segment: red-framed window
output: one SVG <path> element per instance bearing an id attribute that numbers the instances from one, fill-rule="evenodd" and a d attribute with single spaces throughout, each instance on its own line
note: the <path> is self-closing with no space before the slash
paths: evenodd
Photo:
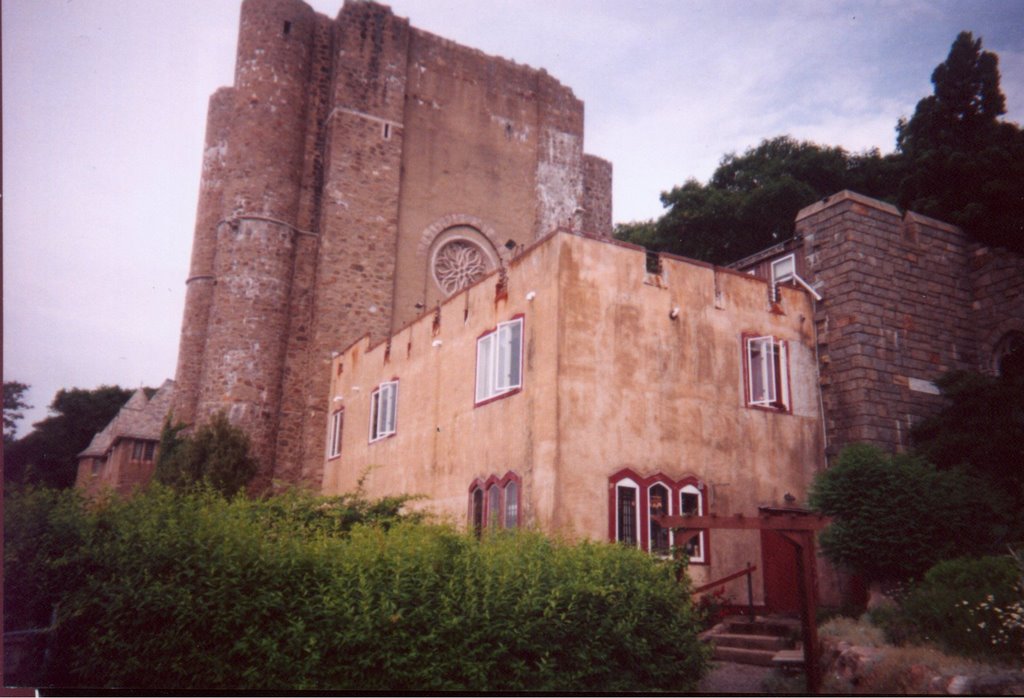
<path id="1" fill-rule="evenodd" d="M 480 537 L 485 530 L 515 529 L 521 525 L 521 478 L 515 473 L 510 471 L 500 478 L 493 474 L 486 479 L 475 479 L 469 489 L 469 522 L 476 536 Z"/>
<path id="2" fill-rule="evenodd" d="M 338 409 L 332 413 L 329 427 L 328 450 L 328 458 L 334 458 L 340 456 L 344 418 L 344 409 Z"/>
<path id="3" fill-rule="evenodd" d="M 398 380 L 394 379 L 380 384 L 371 394 L 370 417 L 370 428 L 369 441 L 373 442 L 387 437 L 396 433 L 396 425 L 398 390 Z"/>
<path id="4" fill-rule="evenodd" d="M 485 333 L 477 339 L 475 398 L 475 405 L 484 404 L 519 391 L 523 384 L 523 350 L 524 318 L 520 315 L 507 322 L 499 323 L 496 328 Z"/>
<path id="5" fill-rule="evenodd" d="M 786 341 L 770 335 L 760 335 L 744 334 L 742 338 L 743 356 L 745 402 L 747 406 L 786 412 L 790 412 L 792 407 L 790 389 L 788 345 Z"/>
<path id="6" fill-rule="evenodd" d="M 670 530 L 662 528 L 655 519 L 660 515 L 673 515 L 684 514 L 703 515 L 707 513 L 706 485 L 694 476 L 676 480 L 659 473 L 645 477 L 628 467 L 617 472 L 609 478 L 609 519 L 608 534 L 610 540 L 638 548 L 662 556 L 670 556 L 675 542 L 675 534 Z M 702 530 L 698 537 L 688 544 L 686 552 L 692 564 L 709 564 L 709 531 Z"/>

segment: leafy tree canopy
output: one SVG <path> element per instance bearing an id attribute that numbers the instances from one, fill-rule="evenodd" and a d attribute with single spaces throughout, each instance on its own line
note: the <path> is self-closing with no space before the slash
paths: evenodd
<path id="1" fill-rule="evenodd" d="M 184 425 L 173 425 L 169 418 L 162 431 L 155 475 L 156 480 L 177 490 L 188 490 L 205 483 L 226 496 L 233 496 L 248 484 L 256 474 L 258 467 L 256 460 L 251 456 L 249 439 L 242 430 L 232 425 L 223 413 L 217 413 L 191 436 L 181 436 Z"/>
<path id="2" fill-rule="evenodd" d="M 1018 125 L 1000 120 L 1005 111 L 1005 98 L 1001 91 L 997 55 L 982 49 L 982 40 L 962 31 L 952 45 L 948 57 L 931 75 L 935 93 L 919 101 L 910 120 L 901 119 L 897 127 L 897 146 L 905 161 L 907 175 L 900 186 L 899 204 L 908 208 L 958 225 L 981 242 L 1006 247 L 1024 254 L 1024 134 Z"/>
<path id="3" fill-rule="evenodd" d="M 3 441 L 5 445 L 14 441 L 17 427 L 17 422 L 23 418 L 21 410 L 33 407 L 24 401 L 24 394 L 30 387 L 26 384 L 14 381 L 4 381 L 3 386 Z"/>
<path id="4" fill-rule="evenodd" d="M 720 264 L 734 262 L 792 236 L 795 215 L 801 208 L 846 188 L 958 225 L 979 241 L 1024 252 L 1024 135 L 1018 125 L 1002 121 L 1006 102 L 1000 89 L 997 55 L 981 50 L 981 40 L 963 31 L 953 44 L 948 59 L 933 71 L 934 94 L 920 101 L 911 120 L 901 119 L 897 126 L 897 153 L 883 156 L 876 150 L 851 154 L 841 148 L 798 141 L 786 135 L 768 139 L 740 155 L 727 153 L 706 185 L 691 179 L 660 196 L 666 211 L 659 219 L 617 225 L 615 237 L 653 249 Z"/>
<path id="5" fill-rule="evenodd" d="M 763 141 L 741 155 L 726 155 L 706 186 L 693 179 L 661 195 L 661 200 L 667 211 L 659 220 L 619 225 L 615 236 L 646 247 L 719 264 L 735 261 L 792 236 L 796 212 L 809 204 L 843 189 L 852 189 L 870 196 L 892 198 L 899 181 L 899 166 L 892 156 L 882 156 L 876 150 L 854 155 L 840 148 L 798 141 L 787 135 Z"/>
<path id="6" fill-rule="evenodd" d="M 5 479 L 8 483 L 21 482 L 59 488 L 74 486 L 77 469 L 77 454 L 84 450 L 95 434 L 106 426 L 130 397 L 133 391 L 117 386 L 102 386 L 92 390 L 76 388 L 58 390 L 49 408 L 52 415 L 33 425 L 34 430 L 22 438 L 5 445 Z"/>

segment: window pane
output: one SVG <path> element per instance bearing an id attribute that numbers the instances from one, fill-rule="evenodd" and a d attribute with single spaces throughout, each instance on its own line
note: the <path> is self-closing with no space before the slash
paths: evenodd
<path id="1" fill-rule="evenodd" d="M 518 525 L 518 487 L 516 481 L 511 481 L 506 484 L 504 492 L 505 502 L 504 528 L 516 528 Z"/>
<path id="2" fill-rule="evenodd" d="M 386 435 L 391 434 L 395 432 L 395 423 L 397 404 L 397 383 L 391 382 L 382 385 L 383 402 L 382 406 L 383 420 L 381 434 Z"/>
<path id="3" fill-rule="evenodd" d="M 637 509 L 636 492 L 635 488 L 619 486 L 617 492 L 618 541 L 634 547 L 637 543 L 637 534 L 635 522 Z"/>
<path id="4" fill-rule="evenodd" d="M 508 341 L 509 367 L 507 383 L 507 388 L 513 388 L 521 386 L 521 363 L 522 341 L 522 321 L 518 320 L 508 325 Z"/>
<path id="5" fill-rule="evenodd" d="M 477 488 L 472 492 L 472 522 L 474 533 L 478 539 L 481 535 L 483 524 L 483 493 L 481 489 Z"/>
<path id="6" fill-rule="evenodd" d="M 795 259 L 793 255 L 789 255 L 780 259 L 773 261 L 771 265 L 771 269 L 772 283 L 781 283 L 789 280 L 793 278 L 795 271 Z"/>
<path id="7" fill-rule="evenodd" d="M 701 496 L 695 487 L 691 485 L 686 485 L 680 493 L 680 509 L 683 514 L 687 514 L 698 516 L 703 514 Z M 685 547 L 685 551 L 688 557 L 695 560 L 703 560 L 703 548 L 702 543 L 704 534 L 702 531 L 699 535 L 689 541 Z"/>
<path id="8" fill-rule="evenodd" d="M 770 337 L 760 337 L 748 339 L 748 366 L 750 381 L 750 404 L 767 405 L 776 400 L 775 361 L 776 354 L 774 340 Z"/>
<path id="9" fill-rule="evenodd" d="M 488 490 L 488 507 L 487 526 L 493 530 L 500 527 L 501 518 L 500 497 L 501 493 L 498 485 L 492 485 Z"/>
<path id="10" fill-rule="evenodd" d="M 654 517 L 668 514 L 669 494 L 667 488 L 661 485 L 656 485 L 649 490 L 650 538 L 650 546 L 651 552 L 662 554 L 668 554 L 670 546 L 670 529 L 664 528 L 654 521 Z"/>
<path id="11" fill-rule="evenodd" d="M 476 402 L 484 401 L 493 395 L 492 380 L 493 371 L 492 348 L 496 337 L 493 333 L 478 339 L 477 355 Z"/>

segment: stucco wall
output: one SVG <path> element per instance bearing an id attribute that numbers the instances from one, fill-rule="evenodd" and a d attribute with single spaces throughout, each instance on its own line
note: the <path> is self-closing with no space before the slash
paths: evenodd
<path id="1" fill-rule="evenodd" d="M 524 493 L 538 490 L 554 466 L 556 447 L 554 386 L 556 381 L 557 277 L 550 273 L 558 248 L 548 242 L 511 265 L 505 298 L 496 294 L 498 275 L 494 273 L 441 306 L 437 325 L 434 313 L 426 314 L 392 337 L 390 342 L 371 347 L 365 337 L 333 361 L 329 411 L 345 408 L 341 457 L 325 461 L 324 492 L 329 493 L 352 491 L 365 472 L 365 491 L 374 496 L 405 493 L 427 495 L 418 505 L 462 524 L 466 521 L 469 488 L 473 480 L 515 471 L 522 479 Z M 520 314 L 524 319 L 523 389 L 485 405 L 475 406 L 476 339 L 481 335 Z M 369 443 L 370 394 L 382 381 L 399 380 L 395 435 Z M 528 496 L 523 499 L 523 517 L 528 525 L 535 519 L 535 506 Z M 525 297 L 534 292 L 533 302 Z"/>
<path id="2" fill-rule="evenodd" d="M 701 264 L 666 257 L 661 276 L 647 275 L 642 250 L 559 232 L 514 260 L 508 272 L 507 298 L 496 299 L 496 274 L 442 305 L 437 333 L 430 313 L 395 335 L 389 346 L 361 340 L 334 360 L 330 407 L 345 409 L 341 457 L 326 460 L 324 490 L 330 494 L 353 490 L 362 474 L 368 495 L 425 494 L 419 505 L 465 526 L 472 481 L 513 471 L 522 478 L 522 524 L 566 536 L 607 540 L 609 527 L 609 477 L 627 466 L 643 476 L 661 473 L 675 480 L 692 475 L 708 485 L 708 512 L 756 516 L 758 505 L 784 505 L 787 492 L 802 504 L 813 475 L 823 464 L 822 426 L 818 403 L 812 307 L 805 292 L 787 288 L 773 307 L 763 280 Z M 482 406 L 473 406 L 477 337 L 519 314 L 524 318 L 524 381 L 522 390 Z M 774 336 L 787 342 L 791 409 L 784 411 L 747 407 L 744 387 L 743 334 Z M 693 567 L 697 581 L 720 577 L 761 558 L 757 533 L 712 532 L 709 565 Z M 399 379 L 397 434 L 369 444 L 370 392 L 384 380 Z"/>

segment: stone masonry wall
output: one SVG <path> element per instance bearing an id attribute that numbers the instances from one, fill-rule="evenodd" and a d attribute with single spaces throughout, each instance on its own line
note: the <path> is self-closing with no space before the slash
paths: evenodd
<path id="1" fill-rule="evenodd" d="M 974 368 L 977 363 L 977 338 L 971 323 L 972 290 L 968 274 L 968 251 L 965 236 L 953 226 L 912 214 L 906 221 L 895 207 L 849 192 L 843 192 L 801 211 L 797 220 L 797 234 L 803 236 L 806 266 L 818 291 L 825 297 L 816 310 L 822 390 L 829 439 L 828 452 L 832 456 L 845 444 L 858 441 L 873 443 L 892 451 L 908 447 L 910 427 L 943 405 L 933 381 L 948 370 Z"/>
<path id="2" fill-rule="evenodd" d="M 429 260 L 421 251 L 423 232 L 452 217 L 479 229 L 503 259 L 510 254 L 509 239 L 521 247 L 558 226 L 607 235 L 611 229 L 611 166 L 583 153 L 583 105 L 570 91 L 544 72 L 488 55 L 412 28 L 383 4 L 347 1 L 336 20 L 316 13 L 301 0 L 243 0 L 234 86 L 218 91 L 210 103 L 202 183 L 177 370 L 176 419 L 196 424 L 220 409 L 248 433 L 261 466 L 257 488 L 283 483 L 320 487 L 326 426 L 325 402 L 331 356 L 367 333 L 377 341 L 391 333 L 400 307 L 403 323 L 423 310 Z"/>
<path id="3" fill-rule="evenodd" d="M 979 343 L 978 370 L 994 374 L 997 369 L 994 352 L 998 350 L 1001 342 L 1010 333 L 1024 334 L 1024 258 L 999 248 L 990 248 L 974 244 L 969 249 L 969 272 L 973 294 L 972 298 L 971 313 Z"/>

